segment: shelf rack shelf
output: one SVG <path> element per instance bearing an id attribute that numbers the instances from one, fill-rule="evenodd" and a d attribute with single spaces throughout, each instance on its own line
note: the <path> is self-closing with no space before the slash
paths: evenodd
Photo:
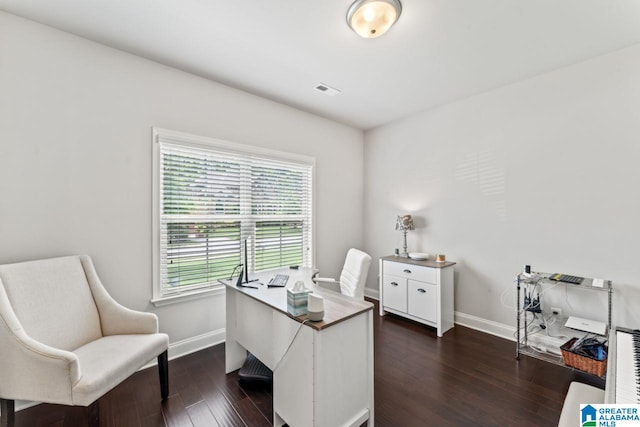
<path id="1" fill-rule="evenodd" d="M 605 280 L 602 287 L 598 286 L 594 286 L 594 279 L 586 278 L 579 284 L 563 282 L 558 282 L 550 279 L 551 274 L 545 273 L 534 273 L 527 275 L 521 273 L 516 277 L 517 289 L 517 301 L 516 314 L 517 318 L 516 341 L 516 360 L 522 354 L 552 363 L 568 367 L 563 361 L 562 356 L 537 349 L 529 341 L 529 328 L 532 324 L 527 319 L 523 299 L 522 290 L 524 286 L 534 285 L 547 286 L 565 286 L 571 289 L 576 289 L 587 292 L 591 291 L 596 292 L 607 292 L 607 320 L 605 333 L 602 337 L 607 337 L 612 324 L 612 297 L 613 289 L 611 281 Z M 571 335 L 580 335 L 581 333 L 575 330 L 564 327 L 560 328 Z"/>

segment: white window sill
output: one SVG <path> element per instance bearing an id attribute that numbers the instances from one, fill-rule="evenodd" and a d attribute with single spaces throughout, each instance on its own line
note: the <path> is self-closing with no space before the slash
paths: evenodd
<path id="1" fill-rule="evenodd" d="M 168 305 L 187 301 L 200 299 L 217 295 L 224 294 L 225 292 L 225 285 L 217 285 L 210 288 L 180 294 L 161 297 L 152 299 L 151 302 L 155 305 L 153 306 L 159 307 Z"/>

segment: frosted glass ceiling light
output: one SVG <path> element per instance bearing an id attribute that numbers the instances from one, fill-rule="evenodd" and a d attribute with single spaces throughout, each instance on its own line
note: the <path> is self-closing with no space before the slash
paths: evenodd
<path id="1" fill-rule="evenodd" d="M 382 35 L 396 22 L 402 11 L 402 7 L 399 0 L 356 0 L 349 9 L 347 15 L 347 21 L 349 26 L 359 35 L 364 38 L 374 38 Z"/>

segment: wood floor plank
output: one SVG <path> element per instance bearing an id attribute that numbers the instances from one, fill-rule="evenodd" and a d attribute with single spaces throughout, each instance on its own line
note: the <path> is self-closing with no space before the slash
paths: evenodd
<path id="1" fill-rule="evenodd" d="M 198 378 L 197 384 L 205 402 L 220 425 L 232 427 L 244 427 L 245 424 L 235 409 L 220 390 L 217 384 L 208 375 L 203 375 Z M 207 352 L 208 350 L 203 350 L 203 352 Z"/>
<path id="2" fill-rule="evenodd" d="M 151 420 L 163 419 L 161 407 L 161 399 L 159 382 L 157 373 L 157 369 L 150 368 L 137 373 L 129 380 L 135 384 L 135 393 L 134 400 L 137 407 L 140 418 L 146 422 L 152 422 Z"/>
<path id="3" fill-rule="evenodd" d="M 261 413 L 251 400 L 252 399 L 246 398 L 236 402 L 234 406 L 243 420 L 248 426 L 257 427 L 269 427 L 272 420 L 268 420 L 265 415 Z"/>
<path id="4" fill-rule="evenodd" d="M 216 420 L 214 416 L 205 402 L 202 401 L 194 405 L 187 407 L 187 412 L 189 416 L 194 427 L 219 427 L 220 425 Z"/>
<path id="5" fill-rule="evenodd" d="M 221 393 L 217 392 L 210 395 L 205 395 L 205 401 L 210 410 L 220 425 L 227 427 L 244 427 L 246 424 L 236 410 L 235 407 L 228 402 Z"/>
<path id="6" fill-rule="evenodd" d="M 272 386 L 269 384 L 258 383 L 256 384 L 247 384 L 242 386 L 247 396 L 264 416 L 269 420 L 273 420 L 273 409 Z"/>
<path id="7" fill-rule="evenodd" d="M 164 418 L 161 411 L 157 412 L 157 413 L 140 418 L 140 425 L 143 427 L 165 427 L 166 425 Z"/>
<path id="8" fill-rule="evenodd" d="M 186 408 L 179 394 L 172 395 L 166 400 L 162 402 L 162 411 L 167 427 L 193 427 L 189 416 L 186 411 Z"/>
<path id="9" fill-rule="evenodd" d="M 133 401 L 132 404 L 124 405 L 120 407 L 117 407 L 117 411 L 113 411 L 113 426 L 123 426 L 125 425 L 133 427 L 141 427 L 141 419 L 138 412 L 137 407 Z"/>

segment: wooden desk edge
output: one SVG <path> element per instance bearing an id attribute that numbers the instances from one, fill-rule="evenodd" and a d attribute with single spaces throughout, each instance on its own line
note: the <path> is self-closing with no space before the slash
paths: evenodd
<path id="1" fill-rule="evenodd" d="M 330 290 L 325 290 L 316 288 L 313 292 L 322 296 L 325 300 L 325 314 L 323 320 L 317 322 L 309 321 L 304 324 L 316 330 L 322 330 L 332 326 L 373 309 L 374 305 L 371 302 L 355 300 L 341 295 Z M 294 316 L 287 311 L 268 303 L 260 298 L 256 295 L 228 283 L 221 282 L 228 288 L 247 296 L 275 310 L 288 316 L 288 317 L 301 323 L 308 319 L 308 315 Z M 338 309 L 340 305 L 353 309 L 354 311 L 349 310 L 347 314 L 335 316 L 334 318 L 328 319 L 332 307 Z"/>
<path id="2" fill-rule="evenodd" d="M 373 304 L 365 301 L 364 303 L 368 306 L 362 308 L 357 311 L 340 317 L 329 322 L 325 322 L 325 320 L 319 321 L 318 322 L 310 321 L 304 324 L 318 330 L 322 330 L 328 327 L 332 326 L 368 311 L 372 311 L 374 307 Z M 296 317 L 294 317 L 288 313 L 286 314 L 292 318 L 301 322 L 306 321 L 309 315 L 303 315 Z M 326 309 L 325 311 L 325 318 L 326 316 Z"/>

